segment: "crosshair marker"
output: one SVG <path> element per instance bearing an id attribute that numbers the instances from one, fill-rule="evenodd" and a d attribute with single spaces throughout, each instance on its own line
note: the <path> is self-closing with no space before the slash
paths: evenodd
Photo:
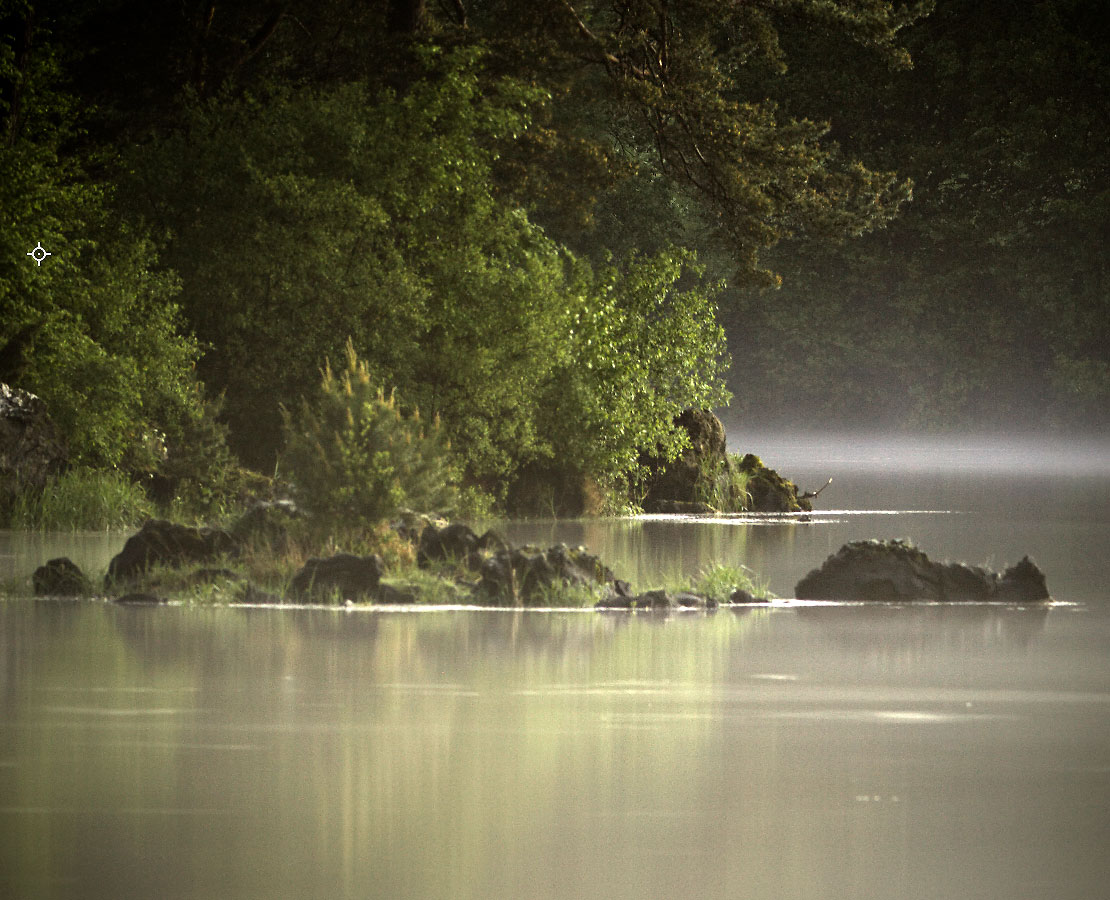
<path id="1" fill-rule="evenodd" d="M 41 266 L 41 262 L 48 256 L 53 255 L 42 247 L 41 242 L 37 242 L 36 246 L 33 250 L 25 254 L 35 259 L 38 266 Z"/>

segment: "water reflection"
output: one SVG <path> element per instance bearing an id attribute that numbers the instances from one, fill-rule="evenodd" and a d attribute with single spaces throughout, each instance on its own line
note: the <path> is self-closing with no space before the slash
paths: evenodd
<path id="1" fill-rule="evenodd" d="M 848 651 L 880 650 L 893 655 L 909 654 L 917 661 L 935 658 L 939 650 L 982 652 L 996 647 L 1026 649 L 1043 630 L 1049 614 L 1049 609 L 1037 607 L 991 606 L 984 604 L 871 604 L 848 607 L 799 606 L 794 610 L 801 621 L 818 630 L 823 638 Z"/>
<path id="2" fill-rule="evenodd" d="M 522 611 L 407 614 L 336 610 L 126 609 L 107 604 L 6 603 L 0 609 L 6 680 L 0 703 L 0 894 L 44 897 L 259 896 L 627 898 L 1022 896 L 1048 878 L 1057 897 L 1094 896 L 1106 882 L 1106 772 L 1110 766 L 1110 682 L 1102 662 L 1110 623 L 1065 611 L 964 608 L 762 608 L 704 616 L 556 615 Z"/>

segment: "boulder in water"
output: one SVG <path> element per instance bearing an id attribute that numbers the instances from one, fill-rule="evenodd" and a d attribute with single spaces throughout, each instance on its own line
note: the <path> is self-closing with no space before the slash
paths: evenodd
<path id="1" fill-rule="evenodd" d="M 375 599 L 383 570 L 383 561 L 379 555 L 359 556 L 348 554 L 338 554 L 327 558 L 310 558 L 292 580 L 291 591 L 296 599 L 308 602 L 326 602 L 334 597 L 340 600 Z"/>
<path id="2" fill-rule="evenodd" d="M 930 560 L 924 552 L 905 541 L 852 541 L 824 561 L 821 567 L 808 573 L 794 588 L 797 599 L 863 601 L 1004 602 L 1017 603 L 1040 602 L 1050 600 L 1044 575 L 1027 556 L 1000 575 L 983 568 L 954 563 L 938 563 Z"/>
<path id="3" fill-rule="evenodd" d="M 54 558 L 36 569 L 32 576 L 34 596 L 91 596 L 92 592 L 91 584 L 79 567 L 67 557 Z"/>
<path id="4" fill-rule="evenodd" d="M 121 552 L 110 561 L 105 585 L 138 575 L 154 565 L 181 566 L 186 564 L 211 562 L 237 551 L 237 543 L 231 534 L 220 529 L 191 527 L 163 520 L 150 520 L 126 542 Z"/>

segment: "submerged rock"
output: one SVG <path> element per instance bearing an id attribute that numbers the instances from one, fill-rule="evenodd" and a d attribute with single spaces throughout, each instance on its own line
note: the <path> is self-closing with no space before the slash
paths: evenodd
<path id="1" fill-rule="evenodd" d="M 360 557 L 350 554 L 339 554 L 328 558 L 310 558 L 292 580 L 291 593 L 296 599 L 307 602 L 326 602 L 337 596 L 339 600 L 375 599 L 383 569 L 382 558 L 375 554 Z"/>
<path id="2" fill-rule="evenodd" d="M 664 514 L 697 515 L 706 515 L 718 512 L 714 507 L 707 503 L 670 500 L 659 500 L 647 505 L 650 512 Z"/>
<path id="3" fill-rule="evenodd" d="M 113 599 L 113 602 L 121 605 L 144 605 L 148 606 L 165 604 L 169 602 L 167 598 L 150 593 L 144 592 L 132 592 Z"/>
<path id="4" fill-rule="evenodd" d="M 609 592 L 596 606 L 600 609 L 623 610 L 644 610 L 663 611 L 681 609 L 715 609 L 718 605 L 714 599 L 689 591 L 670 592 L 664 589 L 656 589 L 637 594 Z"/>
<path id="5" fill-rule="evenodd" d="M 237 543 L 230 533 L 219 529 L 190 527 L 163 520 L 150 520 L 126 542 L 121 552 L 111 560 L 105 582 L 108 586 L 117 581 L 139 575 L 154 565 L 181 566 L 185 564 L 211 562 L 237 551 Z"/>
<path id="6" fill-rule="evenodd" d="M 36 597 L 49 596 L 89 596 L 93 593 L 91 584 L 79 567 L 67 557 L 54 558 L 36 569 L 32 576 L 33 591 Z"/>
<path id="7" fill-rule="evenodd" d="M 1027 556 L 1000 575 L 983 568 L 948 562 L 940 564 L 929 559 L 926 554 L 906 541 L 869 540 L 848 543 L 824 562 L 821 567 L 808 573 L 795 587 L 795 597 L 803 599 L 882 601 L 995 602 L 1023 603 L 1050 600 L 1044 575 Z"/>

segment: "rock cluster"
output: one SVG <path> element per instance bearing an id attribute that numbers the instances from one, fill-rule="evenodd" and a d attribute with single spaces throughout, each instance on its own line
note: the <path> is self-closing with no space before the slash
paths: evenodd
<path id="1" fill-rule="evenodd" d="M 848 543 L 824 562 L 821 567 L 808 573 L 795 587 L 795 596 L 800 599 L 867 601 L 993 602 L 1014 603 L 1042 602 L 1050 599 L 1044 575 L 1027 556 L 1000 574 L 982 568 L 948 562 L 940 563 L 930 560 L 926 554 L 906 541 L 867 540 Z"/>
<path id="2" fill-rule="evenodd" d="M 569 548 L 563 543 L 544 550 L 529 546 L 501 549 L 483 561 L 479 571 L 480 578 L 478 588 L 491 602 L 510 605 L 537 605 L 557 602 L 556 597 L 560 588 L 605 588 L 614 584 L 615 576 L 596 556 L 589 554 L 583 547 Z"/>
<path id="3" fill-rule="evenodd" d="M 689 445 L 676 460 L 668 462 L 656 457 L 646 456 L 639 461 L 650 471 L 643 506 L 646 512 L 661 513 L 702 514 L 717 511 L 703 499 L 709 497 L 725 511 L 739 511 L 781 513 L 808 511 L 813 509 L 807 498 L 799 495 L 796 485 L 764 465 L 758 456 L 749 453 L 739 460 L 727 452 L 725 430 L 720 420 L 709 410 L 685 410 L 675 421 L 675 425 L 685 430 Z"/>

